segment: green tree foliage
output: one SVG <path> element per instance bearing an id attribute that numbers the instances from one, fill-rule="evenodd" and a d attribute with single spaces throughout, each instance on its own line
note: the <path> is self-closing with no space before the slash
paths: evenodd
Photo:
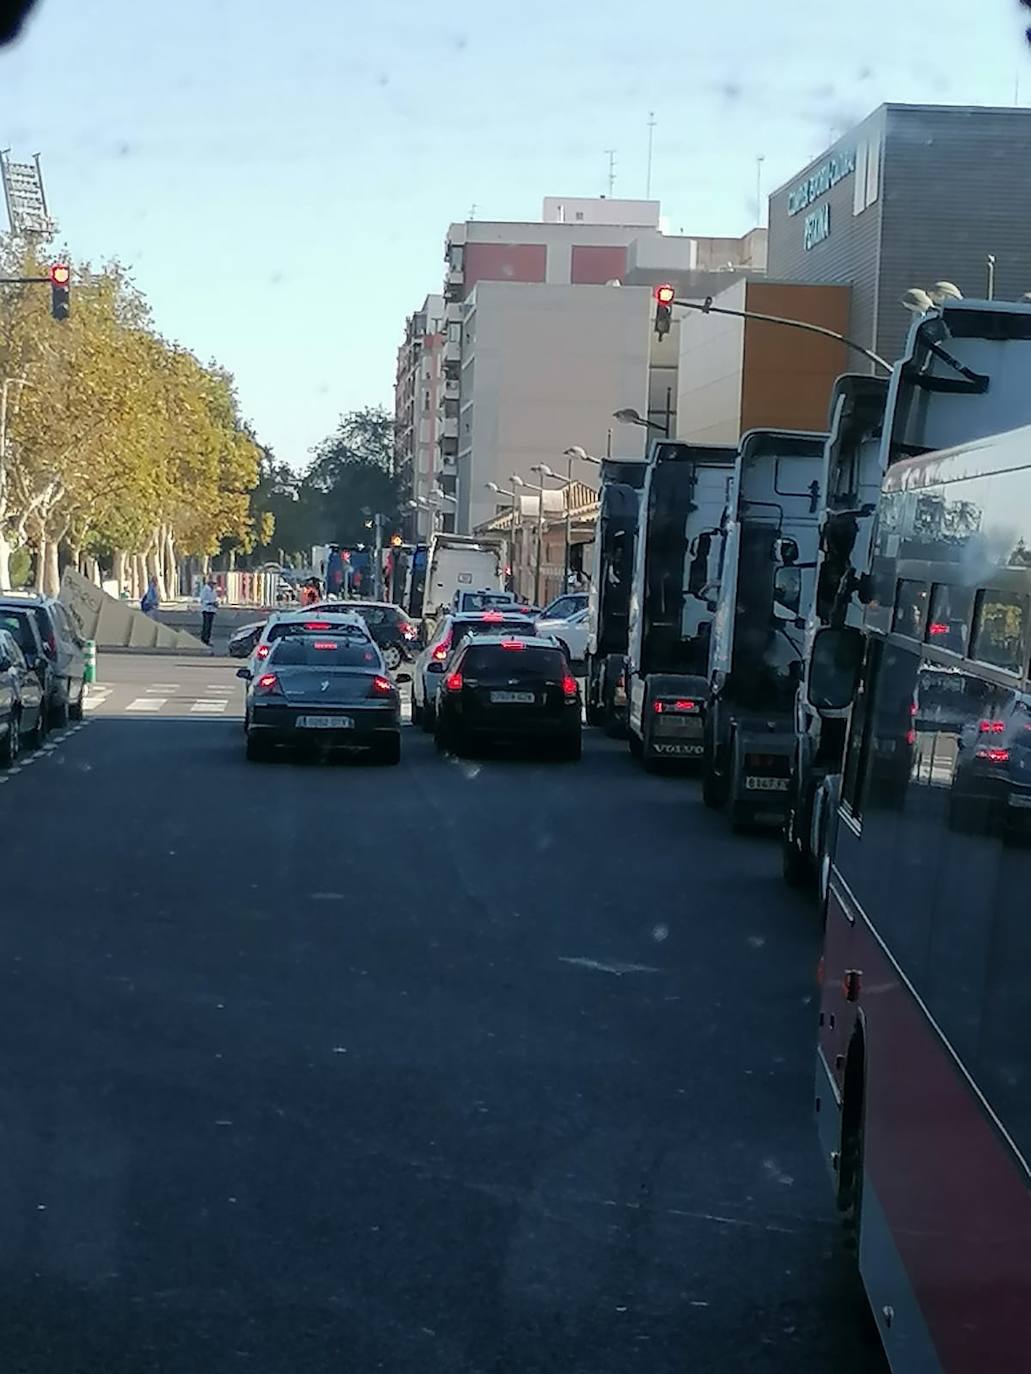
<path id="1" fill-rule="evenodd" d="M 106 555 L 135 571 L 137 583 L 147 568 L 171 580 L 177 554 L 215 553 L 223 539 L 254 540 L 249 496 L 259 475 L 259 447 L 240 419 L 231 375 L 215 365 L 204 365 L 188 351 L 168 343 L 154 330 L 145 301 L 117 262 L 96 269 L 81 263 L 73 274 L 71 317 L 60 324 L 51 318 L 49 289 L 44 285 L 0 286 L 0 383 L 9 378 L 6 438 L 0 458 L 0 587 L 7 582 L 11 544 L 28 545 L 35 555 L 37 582 L 54 590 L 59 547 L 72 557 Z M 46 276 L 46 267 L 37 250 L 0 238 L 0 276 Z"/>

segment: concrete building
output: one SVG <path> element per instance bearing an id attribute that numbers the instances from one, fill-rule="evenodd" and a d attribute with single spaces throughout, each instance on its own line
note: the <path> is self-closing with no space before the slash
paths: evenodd
<path id="1" fill-rule="evenodd" d="M 849 367 L 846 346 L 821 336 L 753 320 L 684 311 L 680 323 L 676 437 L 689 442 L 734 443 L 748 430 L 762 426 L 821 431 L 826 426 L 831 388 L 836 377 Z M 850 291 L 847 286 L 785 284 L 766 280 L 738 281 L 714 298 L 715 306 L 805 321 L 842 333 L 848 324 Z"/>
<path id="2" fill-rule="evenodd" d="M 926 289 L 941 280 L 953 282 L 965 296 L 981 298 L 986 294 L 986 257 L 995 255 L 995 296 L 1012 301 L 1031 288 L 1031 176 L 1031 109 L 884 104 L 770 196 L 768 271 L 774 281 L 847 284 L 852 288 L 848 335 L 891 362 L 900 354 L 911 319 L 899 300 L 912 285 Z M 869 370 L 861 355 L 850 353 L 849 370 Z"/>
<path id="3" fill-rule="evenodd" d="M 458 528 L 468 530 L 495 516 L 500 500 L 485 487 L 490 480 L 507 490 L 511 473 L 536 482 L 532 465 L 545 463 L 560 471 L 565 448 L 578 444 L 594 454 L 604 454 L 614 410 L 624 407 L 647 408 L 652 309 L 652 292 L 643 288 L 614 288 L 602 285 L 523 284 L 480 280 L 465 302 L 461 341 L 449 338 L 445 346 L 460 355 L 460 405 L 457 448 Z M 576 472 L 577 477 L 590 482 L 592 472 Z"/>
<path id="4" fill-rule="evenodd" d="M 432 493 L 440 481 L 440 443 L 442 423 L 448 423 L 442 414 L 444 331 L 444 303 L 442 295 L 428 295 L 421 307 L 407 318 L 404 339 L 398 350 L 395 384 L 395 453 L 398 473 L 402 480 L 406 500 L 416 501 L 417 507 L 407 522 L 411 536 L 419 540 L 427 539 L 432 527 L 433 512 L 428 507 Z M 456 407 L 452 429 L 458 424 Z M 446 505 L 442 508 L 446 521 L 448 513 Z"/>
<path id="5" fill-rule="evenodd" d="M 458 528 L 469 529 L 484 519 L 484 482 L 522 470 L 523 454 L 536 450 L 536 442 L 524 442 L 525 435 L 488 440 L 485 416 L 510 410 L 509 374 L 475 366 L 470 350 L 476 329 L 468 329 L 473 308 L 483 317 L 497 310 L 514 311 L 513 297 L 481 291 L 490 283 L 535 288 L 515 314 L 529 337 L 534 331 L 525 311 L 541 310 L 534 348 L 557 370 L 556 385 L 566 365 L 561 351 L 552 350 L 551 337 L 570 339 L 576 357 L 585 332 L 599 326 L 602 294 L 636 287 L 643 304 L 627 308 L 632 317 L 649 310 L 652 286 L 672 280 L 678 289 L 701 298 L 744 276 L 762 272 L 765 252 L 765 230 L 757 230 L 741 239 L 707 239 L 666 236 L 659 230 L 659 202 L 552 197 L 545 200 L 541 222 L 470 222 L 451 224 L 446 244 L 444 374 L 440 415 L 441 486 L 458 497 Z M 619 338 L 596 341 L 607 362 L 601 373 L 578 376 L 582 414 L 606 419 L 597 441 L 570 434 L 558 449 L 573 443 L 605 443 L 613 409 L 631 406 L 675 431 L 678 347 L 676 333 L 661 342 L 651 333 L 641 376 L 631 375 L 639 360 L 637 342 L 620 370 L 612 350 Z M 554 430 L 547 447 L 533 462 L 556 458 Z M 511 386 L 525 404 L 525 386 L 517 368 Z M 482 417 L 477 437 L 466 427 L 474 413 Z M 624 308 L 612 305 L 612 318 L 623 320 Z M 457 436 L 452 433 L 455 408 L 460 416 Z M 588 290 L 591 299 L 578 299 L 578 290 Z M 617 373 L 620 381 L 614 395 L 611 385 Z"/>

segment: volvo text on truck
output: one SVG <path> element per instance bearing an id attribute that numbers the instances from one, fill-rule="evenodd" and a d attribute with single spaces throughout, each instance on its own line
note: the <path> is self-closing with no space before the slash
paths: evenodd
<path id="1" fill-rule="evenodd" d="M 658 440 L 653 443 L 641 497 L 630 603 L 627 661 L 627 736 L 631 753 L 648 765 L 695 762 L 701 757 L 709 631 L 714 609 L 709 597 L 711 537 L 725 507 L 736 456 L 735 448 Z"/>
<path id="2" fill-rule="evenodd" d="M 950 300 L 914 322 L 904 352 L 888 382 L 860 376 L 840 378 L 835 389 L 824 479 L 825 505 L 817 563 L 817 589 L 806 630 L 806 672 L 813 635 L 824 625 L 859 625 L 869 593 L 870 555 L 880 483 L 886 471 L 902 458 L 1000 432 L 1031 421 L 1031 391 L 1026 381 L 1031 363 L 1031 306 L 994 301 Z M 804 681 L 799 686 L 796 705 L 796 747 L 783 836 L 783 873 L 790 883 L 803 883 L 826 871 L 829 834 L 835 817 L 848 712 L 822 717 L 810 708 Z"/>
<path id="3" fill-rule="evenodd" d="M 704 723 L 703 798 L 708 806 L 727 806 L 734 827 L 749 825 L 763 814 L 783 815 L 794 748 L 793 716 L 796 684 L 800 677 L 804 627 L 814 589 L 825 434 L 755 429 L 742 437 L 729 502 L 719 533 L 718 578 L 708 669 L 708 688 Z"/>

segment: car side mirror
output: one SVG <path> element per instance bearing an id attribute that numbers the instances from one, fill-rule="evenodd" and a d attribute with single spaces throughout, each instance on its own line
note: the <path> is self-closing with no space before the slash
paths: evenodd
<path id="1" fill-rule="evenodd" d="M 865 647 L 865 640 L 861 631 L 854 627 L 825 627 L 815 635 L 812 646 L 807 683 L 807 697 L 809 704 L 819 712 L 840 711 L 850 707 L 857 691 Z"/>
<path id="2" fill-rule="evenodd" d="M 409 683 L 413 680 L 411 674 L 405 672 L 402 672 L 395 674 L 394 679 L 397 684 L 402 684 Z"/>
<path id="3" fill-rule="evenodd" d="M 235 676 L 240 679 L 250 681 L 252 677 L 252 674 L 250 669 L 246 667 L 241 667 L 237 669 Z"/>

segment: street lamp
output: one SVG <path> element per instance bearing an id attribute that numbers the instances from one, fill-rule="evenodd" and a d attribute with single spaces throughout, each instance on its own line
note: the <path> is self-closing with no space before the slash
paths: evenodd
<path id="1" fill-rule="evenodd" d="M 657 430 L 667 435 L 666 427 L 656 422 L 642 417 L 636 409 L 630 408 L 623 408 L 613 413 L 613 418 L 620 422 Z"/>

